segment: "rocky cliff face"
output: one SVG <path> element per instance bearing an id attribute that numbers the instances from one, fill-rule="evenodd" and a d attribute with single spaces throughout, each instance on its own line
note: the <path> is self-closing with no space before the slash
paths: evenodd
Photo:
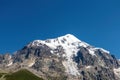
<path id="1" fill-rule="evenodd" d="M 67 34 L 67 35 L 59 37 L 54 39 L 42 40 L 36 40 L 32 42 L 27 45 L 22 49 L 18 51 L 12 55 L 7 54 L 5 55 L 0 55 L 0 68 L 3 69 L 10 71 L 19 70 L 17 69 L 26 68 L 28 69 L 37 75 L 42 77 L 46 80 L 120 80 L 120 64 L 119 60 L 116 59 L 115 56 L 110 54 L 110 52 L 105 50 L 101 48 L 97 48 L 90 45 L 78 39 L 74 36 L 70 34 Z"/>

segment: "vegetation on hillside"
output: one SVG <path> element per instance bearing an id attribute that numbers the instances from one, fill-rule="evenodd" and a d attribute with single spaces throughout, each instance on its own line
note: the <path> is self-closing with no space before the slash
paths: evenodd
<path id="1" fill-rule="evenodd" d="M 0 80 L 4 80 L 2 79 L 7 80 L 43 80 L 43 79 L 38 77 L 32 73 L 27 70 L 23 69 L 21 70 L 20 70 L 14 73 L 5 74 L 1 73 L 0 76 L 1 77 Z"/>

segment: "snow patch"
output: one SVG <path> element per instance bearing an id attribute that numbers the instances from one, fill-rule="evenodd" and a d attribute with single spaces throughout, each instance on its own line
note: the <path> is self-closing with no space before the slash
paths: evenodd
<path id="1" fill-rule="evenodd" d="M 13 56 L 9 55 L 8 59 L 9 61 L 12 57 Z"/>
<path id="2" fill-rule="evenodd" d="M 12 60 L 7 66 L 11 66 L 13 64 Z"/>
<path id="3" fill-rule="evenodd" d="M 28 67 L 32 67 L 35 63 L 35 58 L 32 58 L 28 60 L 27 63 Z"/>
<path id="4" fill-rule="evenodd" d="M 102 48 L 101 49 L 102 51 L 107 53 L 111 53 L 110 52 Z"/>
<path id="5" fill-rule="evenodd" d="M 116 68 L 118 69 L 113 69 L 114 72 L 116 76 L 120 78 L 120 68 Z"/>
<path id="6" fill-rule="evenodd" d="M 91 54 L 92 56 L 96 56 L 94 49 L 88 49 L 90 55 Z"/>
<path id="7" fill-rule="evenodd" d="M 96 48 L 94 49 L 99 49 L 104 52 L 109 54 L 111 52 L 102 48 Z"/>
<path id="8" fill-rule="evenodd" d="M 66 73 L 73 75 L 80 75 L 77 69 L 77 64 L 74 62 L 70 60 L 71 61 L 63 61 L 62 63 L 64 66 L 66 70 Z"/>
<path id="9" fill-rule="evenodd" d="M 33 62 L 29 63 L 28 67 L 32 67 L 35 63 L 36 62 Z"/>
<path id="10" fill-rule="evenodd" d="M 66 39 L 70 39 L 68 40 L 71 44 L 71 42 L 82 42 L 80 40 L 71 34 L 66 34 L 68 35 L 62 36 L 66 38 Z"/>
<path id="11" fill-rule="evenodd" d="M 84 42 L 80 42 L 79 45 L 85 47 L 85 48 L 89 46 L 90 45 Z"/>
<path id="12" fill-rule="evenodd" d="M 51 50 L 50 52 L 53 54 L 55 52 Z"/>
<path id="13" fill-rule="evenodd" d="M 86 66 L 87 69 L 91 68 L 93 66 Z"/>

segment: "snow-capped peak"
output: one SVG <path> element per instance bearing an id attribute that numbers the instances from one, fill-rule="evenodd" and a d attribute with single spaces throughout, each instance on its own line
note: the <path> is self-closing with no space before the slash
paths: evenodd
<path id="1" fill-rule="evenodd" d="M 58 46 L 62 46 L 65 50 L 65 52 L 67 48 L 68 50 L 68 48 L 72 50 L 72 52 L 77 52 L 78 51 L 78 47 L 82 47 L 80 46 L 87 48 L 88 46 L 88 50 L 90 54 L 94 56 L 95 54 L 94 55 L 95 50 L 101 49 L 100 50 L 106 53 L 111 53 L 109 51 L 105 50 L 102 48 L 93 47 L 90 45 L 80 40 L 73 35 L 71 34 L 66 34 L 66 35 L 58 37 L 58 38 L 43 40 L 35 40 L 29 44 L 27 45 L 30 46 L 41 46 L 41 44 L 45 44 L 46 45 L 52 49 L 56 49 Z"/>
<path id="2" fill-rule="evenodd" d="M 41 46 L 41 44 L 45 44 L 46 45 L 52 49 L 51 53 L 53 54 L 55 49 L 59 46 L 62 46 L 64 50 L 65 53 L 67 53 L 62 55 L 62 56 L 67 58 L 67 63 L 66 61 L 64 62 L 63 63 L 64 67 L 65 66 L 67 74 L 68 73 L 74 75 L 79 75 L 79 73 L 77 69 L 77 66 L 75 62 L 73 62 L 73 58 L 72 60 L 73 55 L 77 55 L 78 50 L 79 51 L 78 47 L 81 46 L 86 47 L 89 45 L 87 43 L 83 42 L 74 36 L 75 35 L 70 34 L 66 34 L 66 35 L 56 38 L 52 39 L 42 40 L 36 40 L 34 41 L 30 44 L 27 46 Z M 67 64 L 64 64 L 65 63 Z"/>
<path id="3" fill-rule="evenodd" d="M 97 55 L 95 53 L 95 51 L 99 49 L 106 53 L 110 53 L 109 52 L 101 48 L 96 48 L 80 40 L 73 35 L 71 34 L 66 34 L 66 35 L 56 38 L 52 39 L 42 40 L 35 40 L 27 46 L 39 46 L 46 45 L 53 50 L 49 51 L 53 54 L 55 53 L 54 51 L 56 50 L 58 46 L 60 46 L 65 50 L 63 51 L 67 54 L 63 54 L 62 56 L 67 58 L 67 61 L 64 61 L 63 64 L 65 66 L 67 74 L 68 73 L 74 75 L 79 75 L 79 72 L 78 72 L 76 63 L 74 62 L 72 58 L 74 54 L 76 56 L 78 51 L 80 50 L 80 47 L 83 47 L 87 49 L 92 56 L 96 56 L 97 57 Z M 59 57 L 59 52 L 58 55 Z"/>
<path id="4" fill-rule="evenodd" d="M 65 34 L 67 35 L 63 36 L 57 38 L 44 40 L 35 40 L 31 43 L 33 47 L 34 46 L 39 46 L 41 44 L 45 44 L 50 46 L 50 44 L 54 46 L 54 48 L 57 46 L 62 45 L 66 45 L 64 44 L 70 45 L 68 44 L 77 43 L 75 42 L 80 43 L 81 41 L 80 40 L 71 34 Z"/>
<path id="5" fill-rule="evenodd" d="M 66 34 L 66 35 L 61 37 L 68 39 L 69 42 L 82 42 L 80 40 L 73 35 L 71 34 Z"/>
<path id="6" fill-rule="evenodd" d="M 68 73 L 74 75 L 79 75 L 79 73 L 77 69 L 77 64 L 74 62 L 73 61 L 72 57 L 74 56 L 72 55 L 77 55 L 78 50 L 79 52 L 79 48 L 80 46 L 85 47 L 89 46 L 89 44 L 88 44 L 84 42 L 83 42 L 74 36 L 75 35 L 70 34 L 66 34 L 66 35 L 56 38 L 52 39 L 42 40 L 36 40 L 29 44 L 28 46 L 40 46 L 44 44 L 51 48 L 52 49 L 51 53 L 54 54 L 54 50 L 59 46 L 63 46 L 61 47 L 65 50 L 63 51 L 67 54 L 63 54 L 62 56 L 67 58 L 67 61 L 63 62 L 64 67 L 65 66 L 67 74 Z M 67 64 L 64 64 L 65 63 Z"/>

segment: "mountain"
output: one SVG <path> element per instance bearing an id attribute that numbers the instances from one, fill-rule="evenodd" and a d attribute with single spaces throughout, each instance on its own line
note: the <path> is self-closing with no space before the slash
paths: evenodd
<path id="1" fill-rule="evenodd" d="M 12 55 L 8 54 L 0 55 L 0 71 L 2 72 L 13 73 L 17 71 L 22 69 L 26 69 L 38 76 L 39 76 L 46 80 L 120 80 L 120 61 L 116 59 L 114 55 L 112 55 L 109 51 L 105 50 L 102 48 L 100 48 L 92 46 L 89 44 L 80 40 L 73 35 L 71 34 L 66 34 L 66 35 L 56 38 L 52 39 L 42 40 L 35 40 L 32 42 L 31 42 L 25 46 L 20 50 L 17 51 L 13 54 Z"/>

